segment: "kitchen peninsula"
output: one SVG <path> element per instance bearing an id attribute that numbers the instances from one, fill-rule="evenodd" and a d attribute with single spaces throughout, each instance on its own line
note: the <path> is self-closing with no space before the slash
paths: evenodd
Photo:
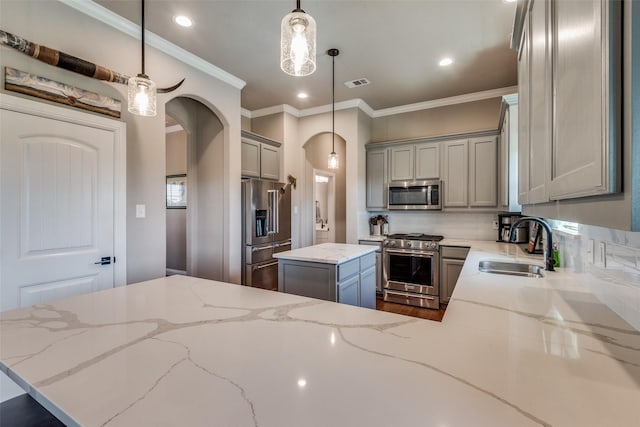
<path id="1" fill-rule="evenodd" d="M 213 425 L 242 427 L 345 426 L 553 427 L 640 426 L 640 333 L 595 297 L 590 288 L 613 285 L 609 280 L 560 268 L 538 279 L 478 272 L 478 260 L 532 261 L 513 244 L 447 240 L 447 244 L 471 247 L 442 323 L 282 293 L 185 276 L 173 276 L 0 313 L 0 368 L 68 426 L 192 426 Z"/>
<path id="2" fill-rule="evenodd" d="M 278 270 L 278 291 L 298 295 L 375 309 L 376 303 L 376 278 L 377 274 L 375 252 L 377 247 L 366 245 L 343 244 L 337 243 L 325 243 L 317 245 L 310 246 L 274 254 L 279 261 Z"/>

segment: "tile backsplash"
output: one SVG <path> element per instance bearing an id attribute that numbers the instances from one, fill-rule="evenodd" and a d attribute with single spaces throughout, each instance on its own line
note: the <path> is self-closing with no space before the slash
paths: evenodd
<path id="1" fill-rule="evenodd" d="M 494 213 L 440 212 L 409 212 L 387 211 L 381 214 L 388 216 L 389 222 L 389 233 L 421 233 L 437 235 L 441 235 L 447 238 L 455 238 L 475 240 L 496 240 L 498 231 L 492 228 L 492 224 L 497 218 Z M 370 212 L 369 215 L 374 215 L 378 212 Z"/>
<path id="2" fill-rule="evenodd" d="M 593 226 L 578 224 L 569 232 L 562 231 L 564 222 L 551 220 L 554 231 L 554 241 L 558 243 L 561 267 L 573 269 L 577 273 L 582 273 L 596 278 L 599 280 L 584 280 L 594 295 L 636 329 L 640 331 L 640 232 L 629 232 Z"/>

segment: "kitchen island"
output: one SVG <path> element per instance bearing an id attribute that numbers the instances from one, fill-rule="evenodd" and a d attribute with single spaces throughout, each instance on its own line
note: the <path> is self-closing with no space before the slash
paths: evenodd
<path id="1" fill-rule="evenodd" d="M 68 426 L 253 426 L 268 427 L 311 426 L 472 426 L 637 427 L 640 423 L 640 333 L 603 304 L 589 291 L 593 285 L 613 286 L 594 277 L 561 269 L 537 279 L 481 273 L 477 269 L 479 259 L 532 260 L 511 244 L 467 241 L 458 243 L 471 248 L 442 323 L 254 288 L 182 276 L 164 278 L 16 310 L 0 313 L 0 368 Z"/>
<path id="2" fill-rule="evenodd" d="M 362 245 L 331 243 L 325 243 L 273 254 L 279 260 L 278 267 L 278 291 L 298 295 L 375 309 L 376 305 L 376 277 L 377 277 L 375 252 L 378 248 L 368 245 Z"/>

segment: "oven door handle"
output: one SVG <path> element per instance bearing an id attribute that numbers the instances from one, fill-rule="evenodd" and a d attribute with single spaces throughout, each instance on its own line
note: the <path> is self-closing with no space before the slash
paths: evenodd
<path id="1" fill-rule="evenodd" d="M 414 256 L 424 258 L 434 258 L 437 253 L 433 251 L 418 251 L 410 250 L 408 251 L 404 250 L 384 249 L 385 253 L 395 255 Z"/>
<path id="2" fill-rule="evenodd" d="M 276 261 L 261 265 L 252 267 L 252 271 L 262 270 L 263 269 L 271 267 L 278 264 L 278 263 L 277 259 Z"/>

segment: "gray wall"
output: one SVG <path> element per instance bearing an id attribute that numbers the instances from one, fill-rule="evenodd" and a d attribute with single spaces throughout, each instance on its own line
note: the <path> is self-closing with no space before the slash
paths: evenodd
<path id="1" fill-rule="evenodd" d="M 14 50 L 3 47 L 0 56 L 0 66 L 9 66 L 119 99 L 123 102 L 122 121 L 127 122 L 127 282 L 131 283 L 164 276 L 166 259 L 165 152 L 162 142 L 165 138 L 164 104 L 174 97 L 184 95 L 199 99 L 211 109 L 225 125 L 224 136 L 223 172 L 225 184 L 223 197 L 226 209 L 222 218 L 225 278 L 236 283 L 240 280 L 240 133 L 241 123 L 240 90 L 148 46 L 146 52 L 146 73 L 161 86 L 168 86 L 185 77 L 184 85 L 174 92 L 158 95 L 158 115 L 154 117 L 140 117 L 129 114 L 126 108 L 126 86 L 99 81 L 47 65 Z M 134 75 L 140 71 L 139 41 L 107 25 L 57 1 L 3 1 L 1 2 L 0 27 L 4 30 L 129 75 Z M 146 219 L 135 219 L 135 204 L 146 204 Z"/>
<path id="2" fill-rule="evenodd" d="M 166 214 L 166 268 L 171 269 L 186 271 L 187 269 L 186 263 L 187 259 L 186 247 L 187 243 L 186 239 L 187 215 L 186 209 L 167 209 Z M 170 175 L 187 174 L 187 132 L 182 130 L 166 134 L 166 174 Z"/>
<path id="3" fill-rule="evenodd" d="M 375 118 L 373 119 L 371 141 L 375 142 L 447 135 L 497 129 L 502 99 L 499 97 L 490 99 L 447 106 Z"/>

